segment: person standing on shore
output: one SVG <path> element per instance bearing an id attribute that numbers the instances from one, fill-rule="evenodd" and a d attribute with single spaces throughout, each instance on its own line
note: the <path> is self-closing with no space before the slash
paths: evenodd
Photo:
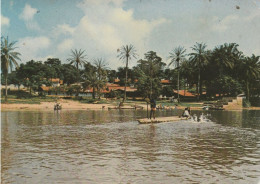
<path id="1" fill-rule="evenodd" d="M 151 99 L 150 104 L 151 111 L 150 112 L 150 120 L 152 117 L 152 115 L 154 120 L 155 118 L 156 104 L 156 101 L 153 99 Z"/>

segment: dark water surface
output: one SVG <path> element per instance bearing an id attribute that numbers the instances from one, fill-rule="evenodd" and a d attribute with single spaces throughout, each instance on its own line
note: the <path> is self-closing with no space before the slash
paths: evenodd
<path id="1" fill-rule="evenodd" d="M 204 120 L 200 123 L 190 120 L 171 123 L 164 123 L 152 125 L 139 125 L 135 119 L 146 117 L 146 111 L 127 110 L 123 111 L 115 110 L 105 111 L 81 111 L 39 112 L 22 111 L 18 112 L 1 112 L 2 160 L 2 183 L 26 183 L 30 184 L 37 183 L 88 183 L 92 184 L 115 183 L 142 183 L 146 184 L 199 183 L 207 184 L 211 183 L 230 184 L 257 184 L 260 180 L 260 111 L 217 111 L 207 112 L 209 120 Z M 158 111 L 157 116 L 164 116 L 177 115 L 176 111 Z M 199 115 L 203 111 L 193 111 L 193 114 Z"/>

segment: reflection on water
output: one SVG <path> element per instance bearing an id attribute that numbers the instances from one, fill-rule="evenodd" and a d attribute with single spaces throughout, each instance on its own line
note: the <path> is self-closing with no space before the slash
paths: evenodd
<path id="1" fill-rule="evenodd" d="M 48 112 L 1 112 L 2 134 L 2 183 L 148 183 L 237 183 L 257 183 L 260 178 L 260 115 L 259 111 L 217 111 L 207 112 L 211 121 L 203 123 L 196 123 L 191 120 L 171 123 L 164 123 L 152 125 L 139 125 L 135 119 L 146 117 L 146 111 L 119 110 L 103 111 L 74 111 Z M 167 116 L 180 114 L 180 112 L 170 111 L 158 111 L 157 116 Z M 201 115 L 203 111 L 192 111 L 193 114 Z"/>

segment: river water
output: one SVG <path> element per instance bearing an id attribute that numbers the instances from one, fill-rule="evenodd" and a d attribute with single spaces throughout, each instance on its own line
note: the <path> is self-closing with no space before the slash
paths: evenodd
<path id="1" fill-rule="evenodd" d="M 1 174 L 2 183 L 26 183 L 30 184 L 37 183 L 88 183 L 92 184 L 115 183 L 130 184 L 135 183 L 150 184 L 197 183 L 208 184 L 212 183 L 229 184 L 258 184 L 260 180 L 260 111 L 207 111 L 204 115 L 201 122 L 186 120 L 178 122 L 156 124 L 152 125 L 139 125 L 136 119 L 146 117 L 146 111 L 122 110 L 103 110 L 98 111 L 63 111 L 59 112 L 19 111 L 1 112 L 2 139 Z M 157 116 L 168 116 L 180 113 L 176 111 L 157 111 Z M 199 117 L 202 111 L 193 111 Z"/>

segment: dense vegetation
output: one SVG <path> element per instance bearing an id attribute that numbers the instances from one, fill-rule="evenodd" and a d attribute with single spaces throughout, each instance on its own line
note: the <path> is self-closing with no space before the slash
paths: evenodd
<path id="1" fill-rule="evenodd" d="M 14 84 L 19 86 L 22 84 L 28 88 L 30 92 L 35 91 L 40 92 L 40 87 L 44 84 L 47 86 L 51 86 L 50 78 L 59 78 L 64 81 L 67 93 L 74 93 L 78 94 L 82 89 L 93 88 L 93 98 L 101 96 L 101 91 L 107 82 L 113 82 L 116 78 L 120 79 L 120 84 L 127 86 L 134 85 L 137 89 L 139 94 L 144 97 L 156 97 L 161 94 L 169 96 L 173 95 L 173 89 L 178 90 L 187 88 L 191 91 L 194 91 L 197 95 L 198 100 L 202 98 L 229 96 L 235 96 L 242 93 L 246 94 L 246 99 L 249 101 L 251 97 L 259 97 L 260 93 L 260 65 L 259 56 L 245 56 L 238 48 L 238 44 L 232 43 L 220 45 L 211 50 L 207 50 L 206 43 L 197 43 L 192 47 L 192 53 L 186 53 L 186 50 L 180 46 L 172 50 L 169 54 L 170 64 L 167 65 L 157 53 L 153 51 L 146 52 L 142 60 L 142 56 L 137 57 L 135 48 L 131 45 L 122 46 L 119 51 L 118 58 L 125 62 L 126 65 L 115 70 L 108 69 L 108 63 L 102 58 L 98 58 L 91 61 L 86 59 L 85 51 L 81 50 L 72 50 L 70 58 L 66 61 L 62 62 L 57 58 L 50 58 L 45 61 L 35 61 L 33 60 L 21 63 L 19 67 L 16 60 L 19 60 L 19 53 L 14 51 L 14 46 L 15 42 L 8 44 L 8 39 L 2 38 L 1 53 L 1 66 L 2 84 Z M 128 63 L 132 58 L 137 58 L 137 65 L 132 68 L 128 68 Z M 162 87 L 161 79 L 166 79 L 172 82 L 172 86 Z M 12 72 L 12 66 L 17 66 L 16 70 Z M 62 90 L 63 86 L 52 90 Z M 82 85 L 71 85 L 77 83 Z M 124 99 L 127 97 L 125 93 Z"/>

